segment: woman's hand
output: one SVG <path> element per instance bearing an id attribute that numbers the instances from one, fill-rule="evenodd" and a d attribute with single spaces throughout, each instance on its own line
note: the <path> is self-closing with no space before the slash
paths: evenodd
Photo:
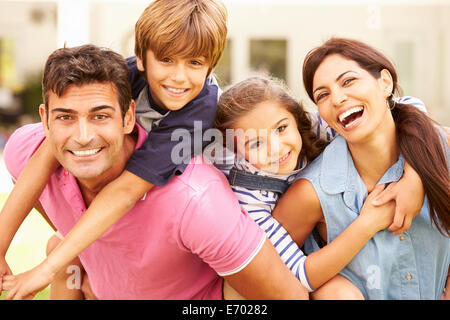
<path id="1" fill-rule="evenodd" d="M 389 201 L 382 205 L 374 206 L 373 201 L 383 192 L 385 184 L 381 184 L 376 186 L 368 196 L 365 201 L 360 213 L 359 219 L 363 219 L 365 221 L 365 225 L 373 236 L 377 232 L 386 228 L 391 225 L 394 217 L 395 207 L 395 201 Z"/>
<path id="2" fill-rule="evenodd" d="M 3 276 L 3 289 L 8 291 L 5 297 L 6 300 L 31 300 L 38 292 L 42 290 L 50 284 L 54 280 L 54 275 L 45 263 L 41 263 L 41 264 L 34 268 L 26 272 L 19 274 L 15 276 L 11 275 L 7 275 Z"/>
<path id="3" fill-rule="evenodd" d="M 410 229 L 412 221 L 420 212 L 424 202 L 425 194 L 422 182 L 416 171 L 405 161 L 405 169 L 403 177 L 397 182 L 392 183 L 376 198 L 373 204 L 376 206 L 382 205 L 392 200 L 394 200 L 396 204 L 393 222 L 388 228 L 394 235 L 398 235 Z"/>

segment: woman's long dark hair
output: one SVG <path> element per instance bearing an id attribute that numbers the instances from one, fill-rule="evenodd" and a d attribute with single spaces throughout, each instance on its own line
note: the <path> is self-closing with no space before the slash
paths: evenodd
<path id="1" fill-rule="evenodd" d="M 449 200 L 450 196 L 449 171 L 443 146 L 448 142 L 441 137 L 436 127 L 437 123 L 415 107 L 405 104 L 397 103 L 392 110 L 392 115 L 396 125 L 397 141 L 400 152 L 405 159 L 421 178 L 428 201 L 430 212 L 431 221 L 443 235 L 449 236 L 450 226 Z M 393 81 L 393 93 L 398 93 L 397 74 L 393 65 L 386 56 L 376 49 L 362 42 L 356 40 L 340 38 L 331 38 L 322 45 L 309 52 L 305 59 L 303 66 L 303 83 L 310 98 L 314 102 L 313 91 L 313 78 L 318 67 L 327 56 L 333 54 L 338 54 L 357 63 L 374 77 L 378 79 L 382 70 L 387 69 L 391 74 Z M 388 100 L 389 105 L 393 105 L 392 96 Z"/>

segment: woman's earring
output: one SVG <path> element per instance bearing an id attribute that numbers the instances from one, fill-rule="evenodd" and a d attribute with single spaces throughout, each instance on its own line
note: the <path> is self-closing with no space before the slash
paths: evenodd
<path id="1" fill-rule="evenodd" d="M 396 101 L 393 98 L 393 94 L 391 93 L 392 94 L 388 97 L 387 102 L 387 104 L 389 109 L 392 110 L 394 109 L 396 105 Z"/>

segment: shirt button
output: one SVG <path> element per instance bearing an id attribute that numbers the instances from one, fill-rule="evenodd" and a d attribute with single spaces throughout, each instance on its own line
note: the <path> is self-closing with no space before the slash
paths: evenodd
<path id="1" fill-rule="evenodd" d="M 400 238 L 401 241 L 404 241 L 405 240 L 405 236 L 401 235 Z"/>
<path id="2" fill-rule="evenodd" d="M 409 272 L 406 276 L 407 280 L 411 280 L 412 278 L 412 276 Z"/>

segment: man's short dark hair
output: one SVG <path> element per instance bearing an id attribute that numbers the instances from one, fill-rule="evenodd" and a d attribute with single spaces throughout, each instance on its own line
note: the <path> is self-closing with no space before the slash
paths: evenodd
<path id="1" fill-rule="evenodd" d="M 119 54 L 107 48 L 102 48 L 89 44 L 71 48 L 61 48 L 54 51 L 49 57 L 45 65 L 42 83 L 42 93 L 47 115 L 48 113 L 48 104 L 49 92 L 52 91 L 58 96 L 62 96 L 67 88 L 72 85 L 79 86 L 94 83 L 112 83 L 117 91 L 119 102 L 123 118 L 128 109 L 131 101 L 131 91 L 128 78 L 128 67 L 123 57 Z"/>

